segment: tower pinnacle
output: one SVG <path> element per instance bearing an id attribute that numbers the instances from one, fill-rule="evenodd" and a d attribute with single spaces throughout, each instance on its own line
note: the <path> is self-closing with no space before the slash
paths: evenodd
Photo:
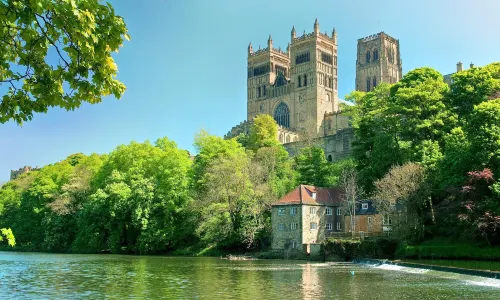
<path id="1" fill-rule="evenodd" d="M 292 42 L 296 37 L 296 33 L 294 25 L 292 28 L 291 34 L 291 38 Z"/>
<path id="2" fill-rule="evenodd" d="M 314 32 L 315 34 L 319 34 L 319 24 L 317 18 L 315 19 L 314 28 Z"/>

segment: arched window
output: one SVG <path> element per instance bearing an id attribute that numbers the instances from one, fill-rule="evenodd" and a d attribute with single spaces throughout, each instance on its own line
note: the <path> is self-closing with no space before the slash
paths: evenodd
<path id="1" fill-rule="evenodd" d="M 371 59 L 370 51 L 367 51 L 366 56 L 366 63 L 369 63 Z"/>
<path id="2" fill-rule="evenodd" d="M 366 82 L 367 84 L 367 90 L 365 91 L 369 92 L 371 89 L 370 85 L 371 81 L 370 78 L 367 78 Z"/>
<path id="3" fill-rule="evenodd" d="M 307 86 L 307 75 L 304 75 L 304 86 Z"/>
<path id="4" fill-rule="evenodd" d="M 330 94 L 326 94 L 326 101 L 328 102 L 332 101 L 330 99 Z"/>
<path id="5" fill-rule="evenodd" d="M 274 118 L 278 125 L 288 128 L 290 127 L 290 114 L 289 109 L 286 103 L 282 102 L 276 107 L 274 114 Z"/>
<path id="6" fill-rule="evenodd" d="M 377 61 L 378 59 L 378 51 L 376 48 L 373 53 L 373 61 Z"/>
<path id="7" fill-rule="evenodd" d="M 332 156 L 330 155 L 329 154 L 327 160 L 330 162 L 332 162 Z"/>
<path id="8" fill-rule="evenodd" d="M 302 82 L 301 81 L 301 77 L 299 74 L 298 79 L 298 87 L 301 87 Z"/>
<path id="9" fill-rule="evenodd" d="M 373 87 L 374 89 L 377 85 L 377 80 L 375 76 L 373 78 Z"/>

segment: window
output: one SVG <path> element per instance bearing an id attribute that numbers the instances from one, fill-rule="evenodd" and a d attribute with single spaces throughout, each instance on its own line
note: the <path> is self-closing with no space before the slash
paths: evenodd
<path id="1" fill-rule="evenodd" d="M 370 79 L 371 78 L 367 78 L 366 82 L 367 84 L 367 90 L 365 91 L 369 92 L 371 89 L 370 82 L 371 84 Z"/>
<path id="2" fill-rule="evenodd" d="M 257 97 L 261 97 L 261 89 L 259 86 L 257 89 Z"/>
<path id="3" fill-rule="evenodd" d="M 330 162 L 332 162 L 332 155 L 328 155 L 327 160 Z"/>
<path id="4" fill-rule="evenodd" d="M 282 126 L 287 128 L 290 127 L 290 112 L 288 107 L 286 103 L 282 102 L 276 107 L 274 114 L 274 118 L 278 125 Z"/>
<path id="5" fill-rule="evenodd" d="M 326 96 L 326 101 L 328 102 L 332 101 L 330 100 L 330 96 L 328 93 Z M 331 121 L 330 123 L 330 128 L 331 126 Z"/>
<path id="6" fill-rule="evenodd" d="M 343 215 L 342 214 L 342 209 L 341 208 L 337 208 L 337 216 Z"/>
<path id="7" fill-rule="evenodd" d="M 290 215 L 296 215 L 297 213 L 297 207 L 294 207 L 290 208 Z"/>
<path id="8" fill-rule="evenodd" d="M 312 192 L 312 198 L 315 199 L 316 199 L 316 194 L 317 196 L 316 192 Z"/>
<path id="9" fill-rule="evenodd" d="M 281 223 L 278 225 L 278 229 L 281 231 L 284 231 L 285 229 L 285 224 Z"/>
<path id="10" fill-rule="evenodd" d="M 337 230 L 341 230 L 341 223 L 336 223 L 336 228 Z"/>
<path id="11" fill-rule="evenodd" d="M 390 225 L 392 224 L 392 220 L 388 215 L 384 215 L 383 220 L 383 224 L 386 225 Z"/>
<path id="12" fill-rule="evenodd" d="M 366 63 L 369 63 L 371 59 L 370 51 L 367 51 L 366 56 Z"/>
<path id="13" fill-rule="evenodd" d="M 311 215 L 315 215 L 316 213 L 316 208 L 315 207 L 311 207 L 310 209 L 310 213 Z"/>
<path id="14" fill-rule="evenodd" d="M 280 143 L 283 143 L 283 135 L 281 132 L 279 135 L 279 139 Z"/>
<path id="15" fill-rule="evenodd" d="M 331 65 L 333 63 L 333 59 L 332 55 L 322 52 L 321 53 L 321 60 L 326 63 Z"/>
<path id="16" fill-rule="evenodd" d="M 291 227 L 290 225 L 291 230 L 296 230 L 298 227 L 298 223 L 291 223 Z"/>
<path id="17" fill-rule="evenodd" d="M 372 224 L 371 223 L 372 218 L 370 217 L 368 217 L 368 224 Z"/>
<path id="18" fill-rule="evenodd" d="M 325 214 L 328 215 L 332 215 L 332 208 L 327 207 L 326 210 Z"/>
<path id="19" fill-rule="evenodd" d="M 290 143 L 290 137 L 288 134 L 286 137 L 286 143 Z"/>
<path id="20" fill-rule="evenodd" d="M 304 86 L 307 86 L 307 75 L 304 75 Z"/>
<path id="21" fill-rule="evenodd" d="M 377 61 L 378 59 L 378 51 L 376 48 L 373 53 L 373 61 Z"/>
<path id="22" fill-rule="evenodd" d="M 278 215 L 285 215 L 285 208 L 279 208 L 278 211 Z"/>
<path id="23" fill-rule="evenodd" d="M 362 209 L 368 209 L 368 203 L 362 203 Z"/>
<path id="24" fill-rule="evenodd" d="M 327 223 L 326 226 L 326 230 L 331 231 L 333 230 L 333 225 L 331 223 Z"/>
<path id="25" fill-rule="evenodd" d="M 302 83 L 301 80 L 301 76 L 298 76 L 298 87 L 301 87 Z"/>
<path id="26" fill-rule="evenodd" d="M 297 241 L 292 241 L 292 247 L 293 249 L 297 249 L 298 248 L 298 244 Z"/>
<path id="27" fill-rule="evenodd" d="M 377 81 L 376 77 L 373 77 L 373 87 L 374 89 L 377 85 Z"/>
<path id="28" fill-rule="evenodd" d="M 299 64 L 310 61 L 310 54 L 311 53 L 307 52 L 296 56 L 296 64 Z"/>
<path id="29" fill-rule="evenodd" d="M 334 65 L 337 66 L 337 56 L 334 56 Z"/>
<path id="30" fill-rule="evenodd" d="M 266 96 L 266 86 L 263 86 L 263 96 Z"/>
<path id="31" fill-rule="evenodd" d="M 316 230 L 317 228 L 317 223 L 310 223 L 310 229 L 312 230 Z"/>

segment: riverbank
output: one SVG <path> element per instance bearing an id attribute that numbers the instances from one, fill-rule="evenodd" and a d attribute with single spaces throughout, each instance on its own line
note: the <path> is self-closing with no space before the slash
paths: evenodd
<path id="1" fill-rule="evenodd" d="M 396 258 L 405 259 L 426 259 L 437 260 L 441 259 L 450 260 L 470 260 L 493 261 L 500 261 L 500 247 L 488 247 L 481 245 L 455 242 L 446 240 L 437 239 L 435 240 L 425 241 L 418 245 L 400 245 L 396 251 L 395 256 Z"/>

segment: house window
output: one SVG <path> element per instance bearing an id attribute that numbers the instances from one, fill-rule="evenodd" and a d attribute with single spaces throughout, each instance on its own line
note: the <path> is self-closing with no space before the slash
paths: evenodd
<path id="1" fill-rule="evenodd" d="M 290 225 L 291 230 L 296 230 L 298 227 L 298 223 L 291 223 L 291 227 Z"/>
<path id="2" fill-rule="evenodd" d="M 297 213 L 297 207 L 294 207 L 290 208 L 290 215 L 296 215 Z"/>
<path id="3" fill-rule="evenodd" d="M 278 211 L 278 215 L 285 215 L 285 208 L 279 208 Z"/>
<path id="4" fill-rule="evenodd" d="M 337 216 L 340 216 L 342 213 L 342 209 L 341 208 L 337 208 Z"/>
<path id="5" fill-rule="evenodd" d="M 281 223 L 278 225 L 278 229 L 281 231 L 284 231 L 285 229 L 285 224 Z"/>
<path id="6" fill-rule="evenodd" d="M 371 224 L 372 218 L 370 217 L 368 217 L 368 224 Z"/>
<path id="7" fill-rule="evenodd" d="M 337 230 L 341 230 L 341 223 L 336 223 L 336 228 Z"/>
<path id="8" fill-rule="evenodd" d="M 326 226 L 326 230 L 331 231 L 333 230 L 333 225 L 331 223 L 327 223 Z"/>
<path id="9" fill-rule="evenodd" d="M 368 203 L 362 203 L 362 209 L 368 209 Z"/>
<path id="10" fill-rule="evenodd" d="M 292 241 L 292 249 L 297 249 L 298 247 L 298 245 L 297 241 Z"/>
<path id="11" fill-rule="evenodd" d="M 388 215 L 384 215 L 383 220 L 383 224 L 386 225 L 390 225 L 392 224 L 392 220 Z"/>
<path id="12" fill-rule="evenodd" d="M 317 223 L 310 223 L 310 229 L 312 230 L 316 230 L 317 228 Z"/>
<path id="13" fill-rule="evenodd" d="M 324 214 L 328 215 L 332 215 L 332 208 L 326 208 L 326 213 Z"/>
<path id="14" fill-rule="evenodd" d="M 310 209 L 310 213 L 311 215 L 315 215 L 316 213 L 316 208 L 315 207 L 311 207 Z"/>

